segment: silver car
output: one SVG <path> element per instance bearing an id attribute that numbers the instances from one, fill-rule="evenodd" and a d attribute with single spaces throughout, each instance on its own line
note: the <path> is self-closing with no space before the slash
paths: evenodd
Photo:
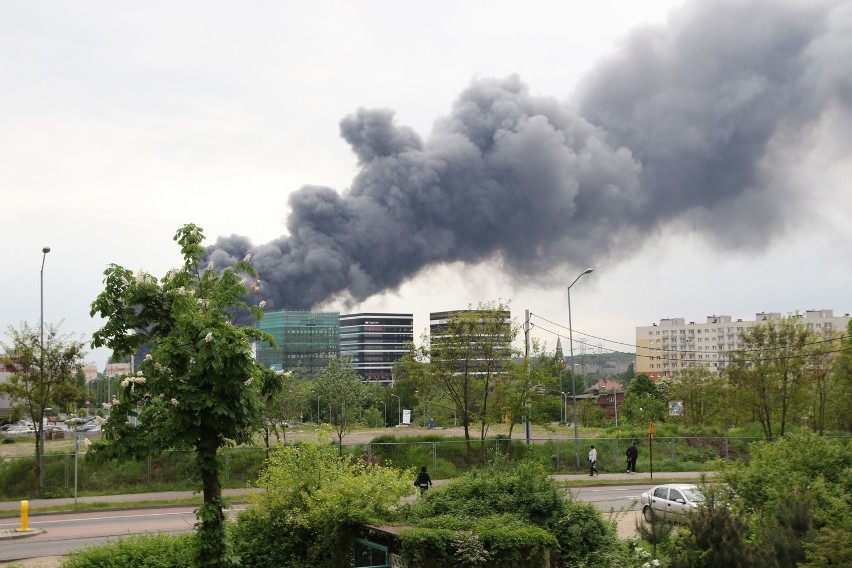
<path id="1" fill-rule="evenodd" d="M 704 498 L 699 486 L 692 484 L 667 484 L 654 487 L 641 495 L 640 501 L 644 518 L 647 522 L 652 522 L 652 508 L 658 518 L 670 520 L 682 520 L 688 513 L 697 508 Z"/>

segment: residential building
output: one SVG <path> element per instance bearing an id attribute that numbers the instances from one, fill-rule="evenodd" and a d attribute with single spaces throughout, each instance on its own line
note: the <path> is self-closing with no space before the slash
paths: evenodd
<path id="1" fill-rule="evenodd" d="M 660 323 L 636 328 L 636 356 L 635 373 L 646 374 L 655 380 L 661 377 L 671 376 L 676 372 L 695 367 L 704 367 L 719 374 L 723 372 L 728 361 L 727 352 L 742 347 L 741 336 L 744 330 L 761 323 L 782 318 L 782 314 L 777 312 L 757 313 L 754 320 L 733 319 L 729 315 L 708 316 L 703 323 L 687 322 L 682 318 L 661 318 Z M 844 331 L 850 319 L 849 314 L 834 317 L 833 310 L 809 310 L 800 316 L 810 330 L 823 332 Z"/>
<path id="2" fill-rule="evenodd" d="M 106 364 L 104 370 L 104 377 L 111 378 L 133 374 L 133 365 L 129 362 L 112 362 Z"/>
<path id="3" fill-rule="evenodd" d="M 351 360 L 354 369 L 364 380 L 379 382 L 383 384 L 391 384 L 393 380 L 393 366 L 409 349 L 409 344 L 413 343 L 413 314 L 377 313 L 358 313 L 340 315 L 340 355 Z"/>
<path id="4" fill-rule="evenodd" d="M 273 336 L 278 347 L 274 349 L 268 344 L 264 343 L 257 345 L 257 359 L 260 364 L 277 370 L 290 371 L 301 367 L 309 371 L 314 371 L 327 367 L 330 358 L 340 356 L 340 312 L 278 311 L 266 313 L 258 324 L 258 328 L 269 333 Z"/>

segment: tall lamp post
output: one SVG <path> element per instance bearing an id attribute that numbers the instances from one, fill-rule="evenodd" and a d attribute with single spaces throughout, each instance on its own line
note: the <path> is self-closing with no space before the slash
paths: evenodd
<path id="1" fill-rule="evenodd" d="M 388 426 L 387 421 L 387 406 L 385 402 L 383 401 L 377 401 L 383 404 L 384 410 L 384 418 L 383 427 L 387 427 Z"/>
<path id="2" fill-rule="evenodd" d="M 399 396 L 394 394 L 389 395 L 398 399 L 398 425 L 402 424 L 401 423 L 401 400 Z"/>
<path id="3" fill-rule="evenodd" d="M 46 246 L 42 248 L 43 257 L 40 275 L 40 372 L 42 385 L 44 382 L 44 319 L 43 298 L 44 266 L 46 258 L 46 254 L 50 252 L 51 248 Z M 40 469 L 39 482 L 39 488 L 43 491 L 45 472 L 45 441 L 44 416 L 42 411 L 41 438 Z"/>
<path id="4" fill-rule="evenodd" d="M 574 423 L 574 433 L 575 449 L 576 465 L 579 470 L 580 467 L 579 438 L 577 411 L 576 392 L 576 381 L 574 369 L 573 340 L 573 333 L 571 317 L 571 312 L 570 289 L 582 276 L 593 272 L 593 268 L 588 268 L 576 277 L 572 283 L 567 287 L 568 301 L 569 329 L 569 346 L 571 366 L 572 390 L 573 419 Z"/>

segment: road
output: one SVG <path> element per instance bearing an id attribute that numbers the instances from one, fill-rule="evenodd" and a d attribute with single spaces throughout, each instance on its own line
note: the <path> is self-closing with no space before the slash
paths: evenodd
<path id="1" fill-rule="evenodd" d="M 30 528 L 44 530 L 41 534 L 18 539 L 4 539 L 0 548 L 0 563 L 29 558 L 65 555 L 74 550 L 135 534 L 161 532 L 179 532 L 192 530 L 195 521 L 194 506 L 179 507 L 164 507 L 115 511 L 96 511 L 30 516 Z M 578 499 L 595 504 L 602 512 L 636 510 L 636 503 L 641 493 L 652 485 L 618 485 L 591 487 L 577 487 L 572 490 Z M 624 536 L 632 533 L 635 514 L 624 515 L 618 531 Z M 0 531 L 12 530 L 20 526 L 17 518 L 0 520 Z M 231 512 L 239 511 L 243 505 L 237 505 Z"/>
<path id="2" fill-rule="evenodd" d="M 42 533 L 17 539 L 4 539 L 0 548 L 0 563 L 27 558 L 64 555 L 74 550 L 135 534 L 162 532 L 172 533 L 192 530 L 195 521 L 194 506 L 186 507 L 167 507 L 133 510 L 80 512 L 45 515 L 35 515 L 30 517 L 29 528 L 42 529 Z M 10 530 L 19 527 L 19 519 L 7 519 L 0 522 L 0 531 Z"/>

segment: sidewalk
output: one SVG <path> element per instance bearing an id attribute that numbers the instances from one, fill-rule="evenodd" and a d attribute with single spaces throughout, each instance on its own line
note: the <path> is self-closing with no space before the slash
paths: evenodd
<path id="1" fill-rule="evenodd" d="M 652 485 L 671 481 L 686 482 L 698 482 L 702 474 L 710 478 L 715 477 L 715 472 L 654 472 L 653 480 L 648 472 L 635 474 L 623 473 L 603 473 L 592 478 L 587 474 L 555 474 L 550 477 L 559 482 L 582 482 L 585 486 L 594 485 L 598 482 L 622 481 L 626 484 Z M 76 504 L 109 503 L 126 503 L 128 507 L 144 502 L 197 498 L 200 505 L 202 498 L 201 493 L 189 491 L 172 491 L 168 492 L 141 493 L 77 497 Z M 53 507 L 75 505 L 75 498 L 57 498 L 53 499 L 28 499 L 30 515 L 38 514 L 39 509 Z M 223 489 L 223 495 L 237 501 L 253 490 L 245 488 Z M 0 501 L 0 511 L 20 510 L 21 500 L 15 501 Z M 434 485 L 439 486 L 445 484 L 449 480 L 435 480 Z"/>

